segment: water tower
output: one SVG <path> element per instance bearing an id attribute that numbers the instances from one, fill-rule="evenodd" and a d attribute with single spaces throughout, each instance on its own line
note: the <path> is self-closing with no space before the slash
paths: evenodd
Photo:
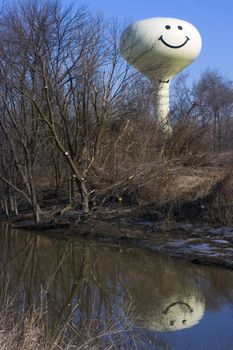
<path id="1" fill-rule="evenodd" d="M 165 134 L 168 135 L 172 132 L 169 119 L 169 86 L 172 78 L 197 58 L 201 50 L 202 43 L 200 34 L 196 28 L 191 24 L 183 20 L 171 18 L 156 17 L 135 22 L 127 27 L 121 35 L 120 46 L 122 54 L 128 63 L 132 65 L 151 80 L 156 88 L 156 99 L 155 104 L 156 112 L 156 116 Z"/>

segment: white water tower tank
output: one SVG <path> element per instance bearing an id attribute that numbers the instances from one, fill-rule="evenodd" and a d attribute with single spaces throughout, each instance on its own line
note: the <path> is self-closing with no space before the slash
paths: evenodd
<path id="1" fill-rule="evenodd" d="M 171 133 L 171 129 L 169 119 L 169 88 L 170 82 L 173 77 L 196 59 L 201 51 L 202 43 L 200 34 L 194 26 L 186 21 L 174 18 L 160 17 L 147 19 L 138 21 L 128 26 L 121 35 L 120 46 L 122 54 L 128 63 L 129 63 L 153 81 L 157 87 L 156 96 L 156 115 L 166 135 Z"/>

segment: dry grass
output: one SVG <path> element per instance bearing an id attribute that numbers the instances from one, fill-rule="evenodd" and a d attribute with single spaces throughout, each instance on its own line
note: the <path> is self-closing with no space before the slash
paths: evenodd
<path id="1" fill-rule="evenodd" d="M 80 314 L 80 319 L 78 325 L 71 317 L 62 326 L 57 326 L 57 328 L 52 330 L 48 330 L 46 314 L 43 308 L 24 312 L 19 317 L 16 311 L 11 306 L 9 302 L 0 310 L 0 350 L 56 350 L 69 350 L 73 349 L 80 350 L 122 350 L 126 349 L 135 350 L 140 349 L 145 350 L 152 346 L 155 349 L 162 350 L 169 349 L 167 343 L 161 342 L 155 337 L 145 340 L 139 330 L 133 328 L 131 319 L 129 314 L 123 314 L 116 320 L 103 321 L 93 318 L 87 322 Z"/>
<path id="2" fill-rule="evenodd" d="M 220 189 L 216 192 L 210 207 L 208 208 L 207 213 L 207 218 L 209 221 L 223 225 L 230 226 L 233 224 L 233 178 L 232 174 L 231 174 L 222 185 Z"/>

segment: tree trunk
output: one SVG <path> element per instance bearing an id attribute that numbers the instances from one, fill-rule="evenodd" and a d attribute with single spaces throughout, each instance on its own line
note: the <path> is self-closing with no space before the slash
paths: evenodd
<path id="1" fill-rule="evenodd" d="M 8 202 L 6 197 L 4 193 L 3 197 L 3 201 L 5 213 L 8 218 L 9 216 Z"/>
<path id="2" fill-rule="evenodd" d="M 89 197 L 87 189 L 84 183 L 81 180 L 81 183 L 79 184 L 82 200 L 82 209 L 85 215 L 88 215 L 89 213 Z"/>
<path id="3" fill-rule="evenodd" d="M 68 201 L 70 205 L 72 202 L 72 185 L 71 180 L 69 177 L 67 181 L 68 183 Z"/>
<path id="4" fill-rule="evenodd" d="M 14 214 L 16 216 L 18 216 L 18 212 L 17 201 L 15 195 L 10 192 L 12 191 L 9 191 L 9 198 L 10 208 L 10 212 Z"/>
<path id="5" fill-rule="evenodd" d="M 35 223 L 38 224 L 40 223 L 40 218 L 41 210 L 39 205 L 38 204 L 34 204 L 33 207 L 33 214 Z"/>
<path id="6" fill-rule="evenodd" d="M 27 167 L 28 177 L 30 189 L 30 194 L 31 202 L 33 213 L 35 223 L 38 224 L 40 223 L 40 218 L 41 210 L 39 204 L 38 205 L 37 195 L 34 182 L 33 171 L 30 158 L 27 154 Z"/>
<path id="7" fill-rule="evenodd" d="M 14 210 L 15 216 L 18 216 L 19 215 L 18 210 L 17 200 L 15 195 L 13 196 L 14 204 Z"/>
<path id="8" fill-rule="evenodd" d="M 13 214 L 14 212 L 14 199 L 12 194 L 9 190 L 9 198 L 10 210 Z"/>

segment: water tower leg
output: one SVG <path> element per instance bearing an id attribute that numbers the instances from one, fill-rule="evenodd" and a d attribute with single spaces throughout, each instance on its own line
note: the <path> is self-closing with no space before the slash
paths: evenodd
<path id="1" fill-rule="evenodd" d="M 155 111 L 156 117 L 166 137 L 170 136 L 172 133 L 172 127 L 170 126 L 169 113 L 169 91 L 170 81 L 168 80 L 166 81 L 160 80 L 156 82 L 155 87 Z"/>

